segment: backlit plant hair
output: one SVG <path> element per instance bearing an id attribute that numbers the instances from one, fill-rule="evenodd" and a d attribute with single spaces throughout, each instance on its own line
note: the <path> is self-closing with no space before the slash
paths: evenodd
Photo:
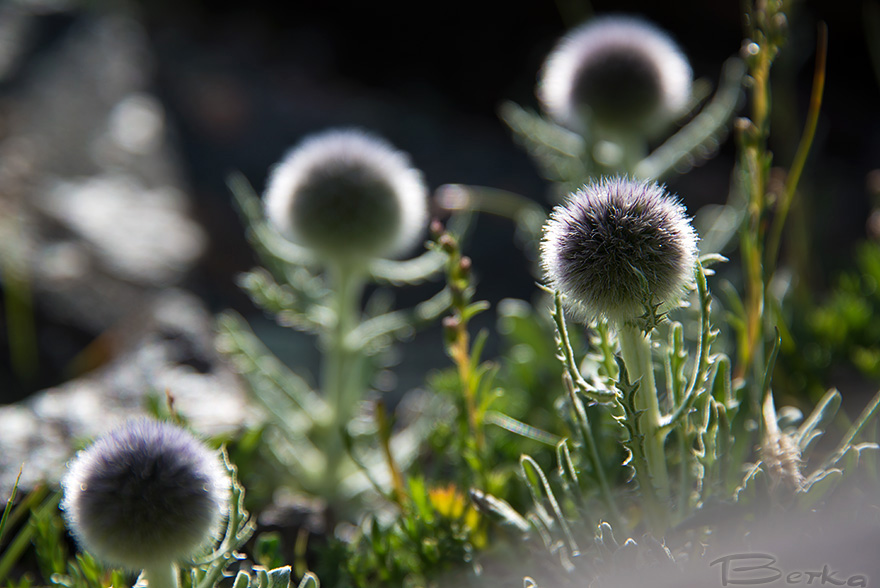
<path id="1" fill-rule="evenodd" d="M 570 195 L 566 204 L 555 207 L 545 225 L 541 249 L 542 266 L 548 284 L 563 294 L 569 306 L 588 318 L 603 316 L 615 324 L 622 324 L 643 314 L 647 308 L 659 305 L 667 308 L 677 302 L 692 279 L 697 252 L 697 238 L 683 206 L 655 182 L 631 180 L 621 177 L 605 177 Z"/>
<path id="2" fill-rule="evenodd" d="M 226 509 L 230 481 L 218 454 L 181 427 L 170 423 L 144 419 L 129 422 L 110 432 L 76 455 L 62 481 L 63 499 L 61 504 L 67 525 L 81 547 L 108 564 L 134 570 L 143 569 L 151 588 L 174 588 L 178 585 L 174 563 L 192 556 L 216 538 Z"/>
<path id="3" fill-rule="evenodd" d="M 333 129 L 306 138 L 275 167 L 268 182 L 265 197 L 265 206 L 268 219 L 287 239 L 312 250 L 320 256 L 331 260 L 397 256 L 414 246 L 418 241 L 427 223 L 427 192 L 420 172 L 411 166 L 407 156 L 379 137 L 354 129 Z"/>
<path id="4" fill-rule="evenodd" d="M 652 24 L 639 18 L 615 15 L 595 18 L 574 29 L 559 41 L 547 58 L 541 71 L 537 93 L 545 111 L 560 124 L 578 132 L 584 132 L 594 125 L 631 132 L 640 131 L 650 134 L 661 129 L 686 109 L 691 95 L 692 70 L 686 58 L 670 36 Z"/>

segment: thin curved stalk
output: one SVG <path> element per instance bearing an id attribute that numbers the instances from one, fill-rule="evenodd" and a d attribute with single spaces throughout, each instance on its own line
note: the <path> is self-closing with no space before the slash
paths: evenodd
<path id="1" fill-rule="evenodd" d="M 778 206 L 769 235 L 767 248 L 765 254 L 766 265 L 768 270 L 766 275 L 771 276 L 776 265 L 784 225 L 799 181 L 812 145 L 816 130 L 823 97 L 826 74 L 827 50 L 827 26 L 824 22 L 819 25 L 817 42 L 816 59 L 810 103 L 804 129 L 795 156 L 788 174 L 782 199 Z"/>

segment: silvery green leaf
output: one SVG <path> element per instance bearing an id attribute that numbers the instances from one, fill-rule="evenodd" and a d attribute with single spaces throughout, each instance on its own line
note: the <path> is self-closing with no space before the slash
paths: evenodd
<path id="1" fill-rule="evenodd" d="M 405 260 L 391 260 L 378 258 L 371 260 L 368 270 L 372 278 L 377 281 L 389 283 L 393 285 L 413 285 L 421 283 L 442 272 L 446 257 L 440 250 L 429 250 L 414 258 Z"/>
<path id="2" fill-rule="evenodd" d="M 585 165 L 583 155 L 587 150 L 584 138 L 553 123 L 535 112 L 523 108 L 512 102 L 506 102 L 501 107 L 499 113 L 500 117 L 514 133 L 516 139 L 528 152 L 539 166 L 543 175 L 549 180 L 569 184 L 574 188 L 585 181 L 591 174 Z"/>
<path id="3" fill-rule="evenodd" d="M 843 476 L 843 472 L 835 468 L 817 471 L 805 481 L 804 490 L 799 494 L 798 505 L 800 509 L 808 510 L 825 498 L 833 489 L 837 487 Z"/>
<path id="4" fill-rule="evenodd" d="M 471 501 L 475 504 L 479 511 L 487 515 L 500 524 L 510 526 L 524 534 L 528 534 L 532 529 L 528 521 L 513 508 L 509 503 L 504 500 L 475 488 L 471 488 L 469 494 Z"/>
<path id="5" fill-rule="evenodd" d="M 837 463 L 845 453 L 861 434 L 868 425 L 880 411 L 880 393 L 877 393 L 867 405 L 839 444 L 837 449 L 825 462 L 824 467 L 829 467 Z"/>
<path id="6" fill-rule="evenodd" d="M 255 572 L 256 580 L 256 588 L 269 588 L 269 580 L 268 571 L 264 568 L 260 566 L 254 566 L 253 571 Z"/>
<path id="7" fill-rule="evenodd" d="M 841 459 L 831 464 L 842 469 L 845 476 L 851 475 L 859 466 L 864 451 L 866 453 L 880 449 L 880 445 L 873 442 L 858 443 L 860 444 L 850 445 L 849 447 L 840 458 Z"/>
<path id="8" fill-rule="evenodd" d="M 612 526 L 606 522 L 602 522 L 597 526 L 596 543 L 604 548 L 605 551 L 612 553 L 621 547 L 614 536 Z"/>
<path id="9" fill-rule="evenodd" d="M 727 125 L 735 110 L 740 99 L 742 82 L 746 73 L 745 63 L 737 57 L 731 57 L 725 62 L 722 72 L 722 80 L 714 98 L 693 120 L 671 137 L 647 157 L 637 164 L 634 175 L 641 178 L 658 179 L 666 177 L 673 171 L 690 168 L 694 163 L 710 158 L 717 149 L 721 138 L 727 131 Z"/>
<path id="10" fill-rule="evenodd" d="M 832 389 L 827 392 L 816 406 L 808 418 L 801 424 L 793 438 L 793 440 L 801 450 L 802 456 L 806 457 L 808 452 L 812 447 L 812 442 L 822 435 L 824 427 L 831 421 L 838 412 L 841 402 L 841 395 L 836 389 Z"/>
<path id="11" fill-rule="evenodd" d="M 297 588 L 320 588 L 320 582 L 317 576 L 311 572 L 306 572 L 300 582 Z"/>
<path id="12" fill-rule="evenodd" d="M 244 570 L 239 570 L 234 580 L 232 588 L 249 588 L 250 582 L 250 577 L 248 573 Z"/>
<path id="13" fill-rule="evenodd" d="M 288 588 L 290 583 L 291 570 L 291 566 L 288 565 L 271 570 L 267 572 L 267 584 L 265 588 Z"/>
<path id="14" fill-rule="evenodd" d="M 753 464 L 746 473 L 741 484 L 735 491 L 736 502 L 749 501 L 753 501 L 757 496 L 757 485 L 766 475 L 759 464 Z"/>

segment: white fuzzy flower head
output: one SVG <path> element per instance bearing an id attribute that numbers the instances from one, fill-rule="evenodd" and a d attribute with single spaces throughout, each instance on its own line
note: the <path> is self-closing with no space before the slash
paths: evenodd
<path id="1" fill-rule="evenodd" d="M 306 138 L 275 167 L 269 180 L 264 200 L 268 220 L 286 237 L 328 259 L 360 259 L 372 257 L 394 257 L 405 252 L 417 243 L 427 223 L 427 191 L 420 172 L 411 166 L 408 156 L 397 150 L 384 140 L 357 130 L 346 129 L 328 131 Z"/>
<path id="2" fill-rule="evenodd" d="M 547 58 L 541 72 L 537 93 L 544 110 L 560 124 L 578 132 L 584 132 L 593 123 L 608 129 L 637 130 L 650 135 L 662 129 L 686 108 L 691 95 L 692 71 L 687 59 L 669 35 L 652 24 L 639 18 L 615 15 L 595 18 L 574 29 L 560 40 Z"/>
<path id="3" fill-rule="evenodd" d="M 173 424 L 143 419 L 130 422 L 110 432 L 76 455 L 62 481 L 63 499 L 61 504 L 68 527 L 82 548 L 106 563 L 134 570 L 169 564 L 192 555 L 215 538 L 225 514 L 230 481 L 217 453 L 206 446 L 187 431 Z"/>
<path id="4" fill-rule="evenodd" d="M 566 203 L 556 207 L 545 225 L 541 248 L 541 261 L 548 285 L 562 293 L 567 304 L 586 319 L 602 315 L 616 325 L 644 314 L 646 304 L 661 304 L 665 309 L 675 304 L 692 281 L 697 252 L 697 237 L 683 206 L 656 183 L 631 180 L 619 177 L 606 177 L 570 195 Z"/>

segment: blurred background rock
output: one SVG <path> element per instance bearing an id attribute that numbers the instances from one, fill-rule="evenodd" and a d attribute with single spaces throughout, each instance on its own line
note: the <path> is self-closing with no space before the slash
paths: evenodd
<path id="1" fill-rule="evenodd" d="M 102 432 L 143 404 L 143 395 L 169 391 L 187 400 L 197 427 L 209 433 L 234 429 L 248 418 L 240 386 L 214 351 L 210 339 L 212 314 L 228 307 L 243 313 L 283 360 L 309 368 L 317 356 L 310 340 L 273 327 L 235 286 L 234 276 L 255 264 L 224 182 L 229 171 L 240 170 L 261 192 L 270 166 L 303 135 L 332 126 L 360 126 L 375 131 L 412 156 L 432 190 L 446 183 L 485 185 L 517 192 L 547 205 L 547 184 L 495 114 L 502 100 L 536 108 L 534 84 L 541 62 L 559 36 L 594 12 L 639 13 L 673 33 L 692 62 L 696 76 L 717 82 L 722 61 L 739 50 L 743 31 L 739 2 L 570 1 L 405 3 L 401 2 L 256 2 L 202 1 L 81 2 L 58 0 L 15 0 L 0 5 L 0 251 L 5 315 L 0 320 L 0 403 L 23 402 L 0 409 L 0 470 L 9 471 L 47 439 L 73 440 Z M 832 271 L 848 264 L 854 242 L 864 238 L 871 204 L 865 178 L 880 161 L 880 81 L 870 60 L 862 9 L 877 8 L 877 2 L 793 2 L 790 42 L 775 67 L 772 149 L 780 166 L 789 165 L 800 135 L 812 77 L 816 20 L 828 22 L 830 47 L 826 95 L 813 154 L 801 184 L 815 260 L 815 288 L 827 288 Z M 494 303 L 505 297 L 531 298 L 535 283 L 508 221 L 482 215 L 467 247 L 479 279 L 478 296 Z M 713 160 L 667 183 L 691 209 L 727 200 L 735 149 L 730 138 Z M 446 364 L 436 328 L 405 348 L 395 387 L 398 391 L 421 385 L 425 369 Z M 437 284 L 397 292 L 401 305 L 424 298 Z M 65 452 L 60 449 L 48 469 L 36 468 L 40 476 L 63 464 Z"/>

